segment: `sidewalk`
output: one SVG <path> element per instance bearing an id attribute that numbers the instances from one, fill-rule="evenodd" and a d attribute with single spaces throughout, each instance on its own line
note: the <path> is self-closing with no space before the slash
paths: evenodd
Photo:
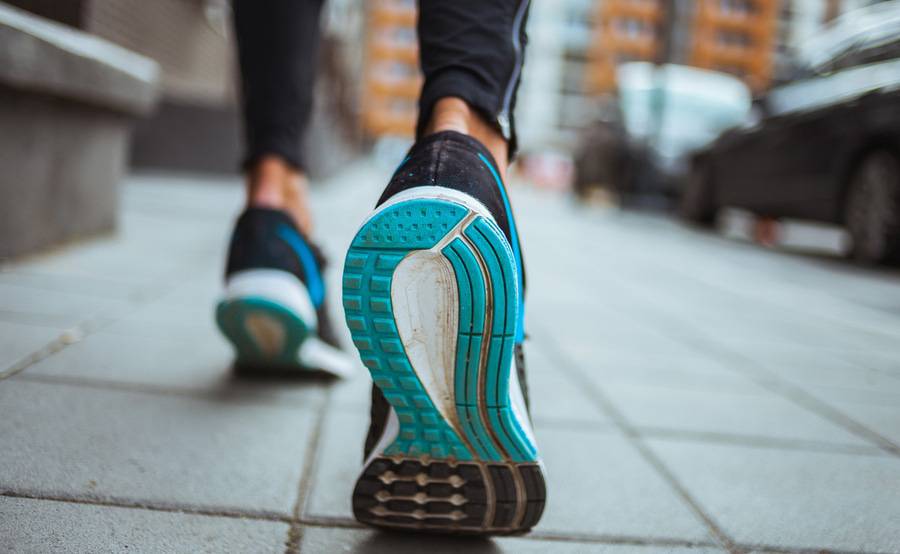
<path id="1" fill-rule="evenodd" d="M 354 523 L 349 498 L 361 460 L 369 399 L 367 374 L 343 384 L 239 380 L 228 369 L 231 353 L 211 322 L 229 224 L 240 207 L 240 186 L 193 179 L 134 177 L 124 191 L 121 233 L 0 269 L 0 481 L 0 552 L 223 552 L 558 553 L 847 552 L 900 552 L 900 274 L 767 250 L 688 230 L 662 218 L 578 208 L 552 194 L 518 190 L 513 195 L 524 237 L 529 293 L 527 360 L 536 428 L 549 473 L 549 501 L 541 524 L 529 536 L 485 541 L 378 533 Z M 356 166 L 314 195 L 319 233 L 331 258 L 331 292 L 336 310 L 343 253 L 357 226 L 374 202 L 387 175 L 368 166 Z"/>

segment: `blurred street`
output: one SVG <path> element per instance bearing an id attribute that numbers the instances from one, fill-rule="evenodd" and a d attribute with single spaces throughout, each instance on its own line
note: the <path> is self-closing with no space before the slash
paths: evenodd
<path id="1" fill-rule="evenodd" d="M 406 536 L 372 531 L 353 521 L 350 502 L 368 422 L 369 382 L 361 365 L 357 379 L 342 383 L 239 379 L 230 372 L 231 349 L 214 328 L 212 310 L 221 286 L 224 248 L 231 222 L 242 206 L 240 184 L 195 178 L 131 176 L 124 185 L 119 233 L 0 266 L 0 552 L 173 552 L 628 552 L 900 552 L 900 281 L 896 270 L 867 268 L 831 258 L 771 250 L 690 229 L 668 218 L 578 206 L 562 195 L 514 186 L 513 199 L 523 235 L 528 278 L 527 360 L 534 419 L 549 475 L 549 502 L 539 526 L 528 537 L 478 540 Z M 317 234 L 330 256 L 331 301 L 339 322 L 339 275 L 346 246 L 381 191 L 387 172 L 367 163 L 349 167 L 314 191 Z"/>

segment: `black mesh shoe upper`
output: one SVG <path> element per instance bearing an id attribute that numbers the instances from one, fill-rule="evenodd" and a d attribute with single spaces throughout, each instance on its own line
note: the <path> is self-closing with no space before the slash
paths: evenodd
<path id="1" fill-rule="evenodd" d="M 364 460 L 368 458 L 384 431 L 389 413 L 390 405 L 387 401 L 378 387 L 373 384 L 371 388 L 370 424 L 364 445 Z"/>
<path id="2" fill-rule="evenodd" d="M 326 306 L 326 299 L 323 275 L 326 264 L 325 257 L 319 248 L 306 238 L 286 212 L 274 209 L 252 207 L 245 210 L 238 218 L 230 243 L 225 271 L 226 279 L 235 272 L 253 269 L 276 269 L 294 274 L 306 287 L 317 312 L 319 338 L 338 348 L 339 342 L 332 326 Z"/>
<path id="3" fill-rule="evenodd" d="M 276 269 L 290 272 L 299 278 L 304 284 L 308 284 L 307 270 L 292 241 L 298 239 L 304 243 L 316 262 L 321 263 L 321 255 L 302 234 L 287 213 L 280 210 L 264 208 L 247 208 L 238 218 L 231 238 L 225 272 L 226 278 L 235 272 L 250 269 Z"/>
<path id="4" fill-rule="evenodd" d="M 513 235 L 504 200 L 505 190 L 501 190 L 496 174 L 496 164 L 490 152 L 478 141 L 466 135 L 451 130 L 426 136 L 412 147 L 403 163 L 397 170 L 378 202 L 379 205 L 398 193 L 418 186 L 439 186 L 456 190 L 474 197 L 487 207 L 512 245 Z"/>

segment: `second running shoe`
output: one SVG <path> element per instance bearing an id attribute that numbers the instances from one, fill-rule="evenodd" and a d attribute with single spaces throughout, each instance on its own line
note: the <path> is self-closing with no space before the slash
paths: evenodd
<path id="1" fill-rule="evenodd" d="M 340 350 L 338 340 L 329 323 L 323 274 L 324 256 L 300 231 L 286 212 L 273 209 L 251 207 L 245 210 L 237 220 L 228 253 L 225 292 L 216 309 L 216 321 L 221 331 L 232 344 L 236 353 L 235 368 L 245 374 L 263 374 L 285 376 L 296 376 L 319 372 L 345 378 L 354 372 L 354 364 L 346 354 Z"/>
<path id="2" fill-rule="evenodd" d="M 510 534 L 526 532 L 538 522 L 546 500 L 544 474 L 527 409 L 522 354 L 524 281 L 519 241 L 506 192 L 490 153 L 476 140 L 453 131 L 429 136 L 415 145 L 389 184 L 377 206 L 353 239 L 346 257 L 343 278 L 343 301 L 348 325 L 361 358 L 373 377 L 373 409 L 364 467 L 353 492 L 353 512 L 359 521 L 377 526 L 447 533 Z"/>

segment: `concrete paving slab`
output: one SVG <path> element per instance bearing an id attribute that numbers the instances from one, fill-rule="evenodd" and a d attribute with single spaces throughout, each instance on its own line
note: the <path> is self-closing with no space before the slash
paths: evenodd
<path id="1" fill-rule="evenodd" d="M 873 352 L 860 353 L 855 351 L 837 350 L 826 348 L 811 349 L 795 347 L 769 347 L 764 349 L 754 348 L 746 348 L 739 353 L 750 359 L 759 362 L 760 366 L 779 378 L 801 386 L 815 385 L 889 391 L 900 393 L 900 374 L 893 374 L 882 368 L 876 367 L 877 354 Z"/>
<path id="2" fill-rule="evenodd" d="M 866 446 L 870 443 L 839 426 L 781 397 L 771 394 L 767 396 L 742 394 L 722 391 L 712 394 L 694 391 L 623 385 L 606 385 L 604 389 L 615 405 L 632 425 L 644 429 L 704 432 L 752 438 L 765 437 L 841 445 Z"/>
<path id="3" fill-rule="evenodd" d="M 15 322 L 23 321 L 60 328 L 67 328 L 98 314 L 117 313 L 128 307 L 130 303 L 124 300 L 109 298 L 101 298 L 64 292 L 45 290 L 36 290 L 26 286 L 4 284 L 0 283 L 0 320 Z"/>
<path id="4" fill-rule="evenodd" d="M 584 430 L 571 430 L 555 425 L 551 428 L 538 427 L 538 441 L 547 465 L 549 501 L 540 524 L 536 528 L 536 533 L 607 535 L 638 537 L 654 537 L 693 541 L 709 540 L 705 529 L 680 502 L 652 469 L 620 435 Z M 352 520 L 351 494 L 362 464 L 362 445 L 368 426 L 368 414 L 334 413 L 329 415 L 322 438 L 321 447 L 306 513 L 307 517 Z"/>
<path id="5" fill-rule="evenodd" d="M 363 464 L 363 447 L 369 423 L 368 411 L 338 411 L 328 414 L 320 441 L 320 447 L 304 515 L 305 517 L 339 519 L 349 522 L 354 520 L 352 512 L 351 497 Z"/>
<path id="6" fill-rule="evenodd" d="M 221 299 L 224 291 L 224 283 L 223 268 L 225 263 L 223 259 L 220 263 L 189 272 L 189 276 L 156 299 L 155 303 L 168 306 L 173 309 L 190 311 L 198 314 L 209 320 L 213 318 L 214 308 Z"/>
<path id="7" fill-rule="evenodd" d="M 862 403 L 855 401 L 838 400 L 834 398 L 827 400 L 827 403 L 858 422 L 891 441 L 896 445 L 900 445 L 900 403 L 890 404 L 882 403 L 884 397 L 880 397 L 868 403 Z"/>
<path id="8" fill-rule="evenodd" d="M 146 244 L 129 241 L 122 234 L 114 237 L 101 237 L 79 245 L 64 249 L 50 256 L 42 256 L 29 261 L 25 267 L 33 271 L 78 277 L 105 278 L 127 283 L 142 285 L 153 285 L 169 279 L 185 265 L 187 257 L 176 251 L 170 255 L 165 255 L 165 248 L 150 250 Z M 123 218 L 123 226 L 127 227 L 130 223 L 130 218 Z M 152 265 L 147 263 L 147 259 L 153 259 Z"/>
<path id="9" fill-rule="evenodd" d="M 586 373 L 598 386 L 613 385 L 630 385 L 682 389 L 712 393 L 720 391 L 742 394 L 765 395 L 770 393 L 752 381 L 748 375 L 734 370 L 721 363 L 699 356 L 675 357 L 657 357 L 628 355 L 620 352 L 610 352 L 598 357 L 590 364 L 582 363 Z"/>
<path id="10" fill-rule="evenodd" d="M 571 357 L 580 363 L 593 364 L 596 360 L 622 352 L 622 356 L 633 355 L 637 360 L 662 357 L 670 359 L 690 359 L 697 356 L 696 350 L 677 340 L 652 330 L 644 329 L 623 329 L 615 331 L 603 332 L 596 329 L 593 322 L 598 312 L 605 313 L 604 308 L 587 305 L 587 300 L 576 304 L 560 306 L 559 312 L 535 318 L 532 328 L 537 341 L 540 334 L 552 334 Z M 580 289 L 583 296 L 583 285 L 572 285 L 576 290 Z M 624 310 L 629 311 L 636 308 L 628 305 Z M 614 313 L 603 317 L 615 318 Z M 637 350 L 641 354 L 630 354 Z"/>
<path id="11" fill-rule="evenodd" d="M 724 530 L 740 543 L 772 547 L 818 550 L 834 549 L 851 551 L 894 552 L 900 550 L 900 479 L 900 460 L 892 457 L 835 453 L 791 451 L 731 445 L 692 444 L 652 439 L 649 444 L 690 493 Z"/>
<path id="12" fill-rule="evenodd" d="M 536 342 L 530 342 L 525 345 L 526 376 L 529 392 L 532 416 L 536 421 L 544 423 L 553 422 L 577 422 L 593 424 L 610 424 L 608 418 L 599 410 L 586 391 L 576 385 L 540 344 Z"/>
<path id="13" fill-rule="evenodd" d="M 338 381 L 331 386 L 330 405 L 337 410 L 357 412 L 368 414 L 371 403 L 371 389 L 372 383 L 370 375 L 365 367 L 359 362 L 358 357 L 353 360 L 358 362 L 357 373 L 351 378 Z M 356 355 L 351 352 L 351 357 Z"/>
<path id="14" fill-rule="evenodd" d="M 808 386 L 803 389 L 811 395 L 828 404 L 837 403 L 844 403 L 895 407 L 900 406 L 900 391 L 886 390 L 880 390 L 872 388 L 861 388 L 818 386 Z"/>
<path id="15" fill-rule="evenodd" d="M 209 509 L 284 515 L 291 513 L 315 417 L 314 411 L 260 405 L 243 394 L 225 395 L 216 400 L 106 390 L 23 381 L 13 378 L 0 385 L 0 401 L 5 416 L 0 420 L 0 443 L 16 447 L 0 449 L 0 490 L 66 498 L 113 499 L 166 506 L 197 506 Z"/>
<path id="16" fill-rule="evenodd" d="M 851 352 L 841 353 L 840 355 L 850 361 L 859 366 L 872 370 L 876 370 L 900 378 L 900 354 L 895 347 L 886 351 Z"/>
<path id="17" fill-rule="evenodd" d="M 32 294 L 39 294 L 39 291 L 50 291 L 109 299 L 126 300 L 133 300 L 139 298 L 145 287 L 100 277 L 63 275 L 33 271 L 27 269 L 28 261 L 0 268 L 0 284 L 25 287 L 36 290 Z"/>
<path id="18" fill-rule="evenodd" d="M 180 340 L 195 343 L 200 342 L 215 343 L 221 341 L 221 336 L 216 327 L 213 316 L 214 305 L 205 306 L 199 305 L 181 305 L 169 302 L 154 301 L 139 307 L 133 312 L 118 319 L 103 329 L 107 332 L 113 334 L 152 337 L 173 340 Z"/>
<path id="19" fill-rule="evenodd" d="M 408 535 L 365 529 L 341 529 L 310 527 L 304 529 L 301 547 L 302 552 L 353 552 L 359 554 L 418 554 L 425 551 L 434 554 L 457 554 L 461 552 L 468 554 L 544 554 L 548 552 L 563 554 L 599 553 L 604 554 L 708 554 L 725 551 L 709 547 L 692 548 L 669 545 L 636 545 L 589 542 L 574 540 L 535 540 L 528 537 L 487 539 L 447 537 L 432 537 L 425 535 Z"/>
<path id="20" fill-rule="evenodd" d="M 200 515 L 17 498 L 0 497 L 0 534 L 3 544 L 3 551 L 12 554 L 44 554 L 70 552 L 112 553 L 131 552 L 156 553 L 182 552 L 201 553 L 242 552 L 283 552 L 288 530 L 287 523 Z"/>
<path id="21" fill-rule="evenodd" d="M 621 435 L 580 430 L 544 429 L 538 426 L 537 435 L 548 473 L 548 502 L 542 519 L 535 531 L 568 534 L 608 535 L 653 538 L 673 538 L 697 541 L 710 540 L 706 529 L 656 472 Z"/>
<path id="22" fill-rule="evenodd" d="M 22 359 L 49 344 L 60 335 L 60 331 L 54 328 L 24 324 L 18 324 L 0 321 L 0 372 L 4 371 Z"/>
<path id="23" fill-rule="evenodd" d="M 543 523 L 528 537 L 475 543 L 378 533 L 354 527 L 349 503 L 368 423 L 369 381 L 365 375 L 333 386 L 232 381 L 225 368 L 231 356 L 212 321 L 230 223 L 241 206 L 239 183 L 194 185 L 190 179 L 149 176 L 125 189 L 122 233 L 14 266 L 16 272 L 45 276 L 31 283 L 0 274 L 0 286 L 17 286 L 33 296 L 48 292 L 134 303 L 121 319 L 0 384 L 0 444 L 16 445 L 0 451 L 0 487 L 64 498 L 113 499 L 159 507 L 190 506 L 284 517 L 295 502 L 312 422 L 319 408 L 329 410 L 305 508 L 304 551 L 418 552 L 422 551 L 555 552 L 705 552 L 715 548 L 681 548 L 686 544 L 713 544 L 705 526 L 597 408 L 596 399 L 552 359 L 558 351 L 610 396 L 710 516 L 738 540 L 770 551 L 788 548 L 866 548 L 872 551 L 899 551 L 886 530 L 897 516 L 890 493 L 897 459 L 788 400 L 752 383 L 748 376 L 764 374 L 775 384 L 800 388 L 886 436 L 899 427 L 893 407 L 900 371 L 900 357 L 888 340 L 900 286 L 880 272 L 788 256 L 695 233 L 663 219 L 641 215 L 574 210 L 555 196 L 517 188 L 513 193 L 529 258 L 529 375 L 540 442 L 549 472 L 550 499 Z M 380 193 L 379 174 L 366 167 L 349 171 L 313 195 L 319 234 L 332 261 L 326 280 L 336 299 L 345 245 Z M 0 357 L 29 348 L 23 319 L 13 319 L 14 328 L 0 322 Z M 192 539 L 178 535 L 163 550 L 194 549 Z M 270 551 L 262 538 L 258 549 L 235 542 L 234 550 Z M 720 348 L 698 349 L 698 340 Z M 274 551 L 284 549 L 282 532 Z"/>
<path id="24" fill-rule="evenodd" d="M 304 409 L 319 409 L 324 403 L 328 382 L 309 378 L 284 379 L 258 378 L 237 375 L 232 368 L 234 355 L 230 346 L 219 337 L 209 341 L 174 340 L 130 335 L 123 336 L 102 331 L 93 334 L 32 366 L 19 375 L 25 379 L 35 376 L 58 378 L 64 382 L 75 380 L 102 386 L 105 382 L 112 386 L 166 392 L 194 394 L 212 399 L 235 397 L 264 404 L 273 402 L 285 407 L 294 407 Z"/>

